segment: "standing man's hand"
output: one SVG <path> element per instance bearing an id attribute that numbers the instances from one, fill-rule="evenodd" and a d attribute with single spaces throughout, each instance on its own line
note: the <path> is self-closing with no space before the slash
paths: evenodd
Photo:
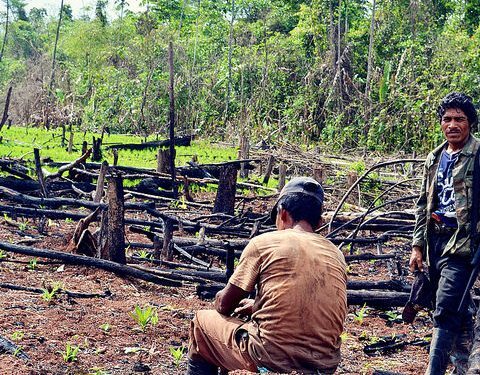
<path id="1" fill-rule="evenodd" d="M 423 258 L 422 251 L 421 247 L 417 246 L 413 246 L 409 262 L 409 267 L 411 272 L 413 272 L 416 270 L 423 271 Z"/>

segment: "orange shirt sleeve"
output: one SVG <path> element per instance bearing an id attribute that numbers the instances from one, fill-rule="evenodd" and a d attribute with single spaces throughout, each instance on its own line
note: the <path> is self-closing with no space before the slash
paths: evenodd
<path id="1" fill-rule="evenodd" d="M 258 279 L 259 272 L 261 259 L 257 248 L 252 240 L 245 248 L 241 255 L 239 263 L 236 268 L 228 282 L 240 288 L 245 291 L 249 292 L 253 291 Z"/>

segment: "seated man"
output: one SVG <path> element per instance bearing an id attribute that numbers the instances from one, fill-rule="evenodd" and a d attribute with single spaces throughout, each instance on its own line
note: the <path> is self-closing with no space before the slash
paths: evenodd
<path id="1" fill-rule="evenodd" d="M 346 297 L 346 265 L 342 253 L 328 240 L 313 231 L 320 226 L 324 195 L 321 185 L 312 178 L 294 178 L 283 188 L 271 214 L 278 231 L 262 234 L 252 239 L 243 252 L 238 265 L 225 288 L 216 294 L 215 309 L 198 311 L 191 325 L 187 375 L 217 374 L 218 367 L 229 370 L 242 369 L 257 372 L 257 368 L 265 368 L 274 372 L 334 373 L 340 360 L 340 339 L 347 310 Z M 256 300 L 244 299 L 256 288 Z M 251 317 L 247 322 L 231 315 Z"/>

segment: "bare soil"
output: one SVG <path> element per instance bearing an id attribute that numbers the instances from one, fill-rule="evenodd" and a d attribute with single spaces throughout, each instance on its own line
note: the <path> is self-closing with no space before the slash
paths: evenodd
<path id="1" fill-rule="evenodd" d="M 29 356 L 31 360 L 24 360 L 7 353 L 0 354 L 0 374 L 184 374 L 186 369 L 186 354 L 176 364 L 170 350 L 188 345 L 188 334 L 190 321 L 197 309 L 212 308 L 212 302 L 198 299 L 193 286 L 178 288 L 161 287 L 150 283 L 120 277 L 101 270 L 49 262 L 42 264 L 40 259 L 35 267 L 29 266 L 31 258 L 10 253 L 0 263 L 0 282 L 32 287 L 45 288 L 59 281 L 66 290 L 89 293 L 108 290 L 113 294 L 107 298 L 69 298 L 62 293 L 47 303 L 40 294 L 0 288 L 0 335 L 14 342 Z M 371 374 L 379 370 L 389 371 L 401 374 L 418 374 L 424 372 L 427 362 L 427 350 L 425 346 L 407 345 L 395 350 L 369 355 L 363 353 L 365 345 L 377 342 L 383 338 L 401 337 L 404 342 L 427 336 L 431 330 L 431 320 L 425 312 L 411 326 L 394 319 L 399 310 L 395 309 L 387 316 L 385 311 L 379 311 L 358 307 L 351 307 L 346 323 L 342 349 L 342 361 L 338 369 L 337 374 Z M 0 220 L 0 240 L 15 243 L 33 237 L 39 240 L 32 246 L 57 250 L 63 250 L 67 245 L 76 224 L 63 221 L 49 221 L 48 236 L 39 236 L 31 221 L 25 221 L 27 228 L 9 225 L 6 220 Z M 388 279 L 388 270 L 384 261 L 351 264 L 349 271 L 352 279 L 373 280 Z M 130 315 L 135 306 L 154 305 L 158 311 L 159 322 L 155 326 L 149 325 L 143 332 Z M 68 344 L 79 348 L 76 360 L 68 363 L 62 358 Z M 234 374 L 246 374 L 243 370 Z"/>

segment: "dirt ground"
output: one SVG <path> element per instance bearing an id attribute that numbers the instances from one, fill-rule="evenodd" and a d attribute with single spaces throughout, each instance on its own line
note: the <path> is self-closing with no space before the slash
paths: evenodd
<path id="1" fill-rule="evenodd" d="M 6 257 L 0 260 L 0 282 L 22 286 L 45 288 L 59 282 L 65 290 L 88 293 L 101 293 L 107 290 L 111 292 L 111 296 L 106 298 L 69 298 L 62 293 L 48 302 L 39 294 L 0 288 L 0 335 L 13 342 L 28 355 L 29 361 L 7 353 L 0 354 L 0 374 L 183 374 L 186 369 L 186 353 L 175 359 L 170 350 L 188 346 L 189 323 L 196 309 L 212 308 L 212 302 L 198 300 L 193 286 L 178 288 L 161 287 L 147 282 L 122 278 L 101 270 L 49 262 L 42 264 L 40 258 L 33 266 L 31 257 L 6 253 Z M 377 343 L 383 339 L 395 339 L 410 343 L 417 339 L 424 339 L 431 332 L 431 320 L 425 312 L 411 326 L 399 322 L 397 308 L 390 312 L 373 310 L 356 306 L 350 308 L 343 336 L 342 361 L 338 369 L 337 374 L 372 374 L 381 370 L 402 374 L 416 374 L 424 372 L 427 362 L 427 346 L 409 344 L 390 351 L 368 355 L 364 353 L 364 345 Z M 41 237 L 36 230 L 32 229 L 33 223 L 28 221 L 23 225 L 11 226 L 4 220 L 0 220 L 0 240 L 19 244 L 26 239 L 36 238 L 36 242 L 32 246 L 56 250 L 61 250 L 65 248 L 75 227 L 74 223 L 63 221 L 49 221 L 49 236 Z M 388 270 L 384 261 L 350 264 L 349 271 L 352 279 L 371 280 L 388 279 Z M 143 332 L 131 316 L 135 306 L 155 306 L 158 312 L 158 324 L 148 325 Z M 79 347 L 75 362 L 67 362 L 63 359 L 68 347 Z"/>

